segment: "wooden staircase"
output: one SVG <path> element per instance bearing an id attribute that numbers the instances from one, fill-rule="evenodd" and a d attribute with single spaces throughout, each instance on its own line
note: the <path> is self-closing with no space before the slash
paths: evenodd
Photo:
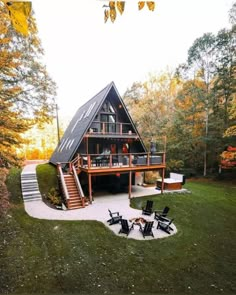
<path id="1" fill-rule="evenodd" d="M 70 209 L 75 209 L 84 208 L 87 204 L 86 199 L 81 196 L 76 184 L 76 182 L 73 174 L 63 174 L 65 182 L 69 197 L 67 200 L 67 208 Z"/>

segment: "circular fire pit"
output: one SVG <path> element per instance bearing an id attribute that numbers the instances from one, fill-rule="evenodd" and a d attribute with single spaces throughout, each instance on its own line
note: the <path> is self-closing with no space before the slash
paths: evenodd
<path id="1" fill-rule="evenodd" d="M 143 224 L 147 222 L 147 220 L 142 217 L 136 217 L 138 218 L 133 218 L 128 221 L 132 222 L 133 222 L 133 223 L 138 225 L 139 224 Z"/>

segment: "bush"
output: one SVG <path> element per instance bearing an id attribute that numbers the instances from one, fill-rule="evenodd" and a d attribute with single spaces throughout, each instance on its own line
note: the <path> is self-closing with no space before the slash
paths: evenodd
<path id="1" fill-rule="evenodd" d="M 59 206 L 57 205 L 62 205 L 62 202 L 59 191 L 57 189 L 53 188 L 51 188 L 48 193 L 49 194 L 45 195 L 47 201 L 49 201 L 52 205 Z"/>
<path id="2" fill-rule="evenodd" d="M 159 172 L 157 171 L 147 171 L 146 173 L 145 171 L 144 178 L 144 183 L 149 184 L 156 184 L 157 179 L 160 177 Z"/>
<path id="3" fill-rule="evenodd" d="M 180 172 L 181 170 L 184 166 L 184 162 L 181 160 L 176 160 L 172 159 L 168 161 L 167 164 L 167 168 L 166 168 L 168 172 Z"/>

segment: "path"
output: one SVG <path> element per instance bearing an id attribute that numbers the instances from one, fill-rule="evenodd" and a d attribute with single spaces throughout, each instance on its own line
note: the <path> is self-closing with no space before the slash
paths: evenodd
<path id="1" fill-rule="evenodd" d="M 53 220 L 95 220 L 103 223 L 116 234 L 120 236 L 127 236 L 122 234 L 119 235 L 120 224 L 115 224 L 109 227 L 107 220 L 109 219 L 108 208 L 113 212 L 119 212 L 122 217 L 129 220 L 130 219 L 142 216 L 142 212 L 141 210 L 134 209 L 130 207 L 129 200 L 127 194 L 120 194 L 103 196 L 99 196 L 95 198 L 92 204 L 82 209 L 68 210 L 58 210 L 48 207 L 42 200 L 38 187 L 36 172 L 36 168 L 37 164 L 31 164 L 24 167 L 21 177 L 22 177 L 22 184 L 24 203 L 25 210 L 29 216 L 40 219 Z M 138 186 L 132 187 L 132 196 L 135 197 L 147 195 L 158 194 L 158 191 L 154 188 L 145 188 Z M 136 225 L 127 238 L 143 240 L 143 236 Z M 168 234 L 156 228 L 157 226 L 157 222 L 155 219 L 153 231 L 155 239 L 169 236 Z M 177 230 L 173 223 L 173 230 L 171 235 L 175 234 Z M 153 217 L 143 216 L 146 219 L 152 221 Z M 147 237 L 144 239 L 148 240 L 153 239 L 152 237 Z"/>

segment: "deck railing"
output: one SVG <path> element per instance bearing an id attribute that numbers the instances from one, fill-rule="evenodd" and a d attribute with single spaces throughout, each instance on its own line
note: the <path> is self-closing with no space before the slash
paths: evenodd
<path id="1" fill-rule="evenodd" d="M 104 154 L 106 153 L 98 154 L 80 154 L 78 157 L 78 166 L 82 168 L 86 168 L 88 169 L 92 168 L 109 167 L 134 167 L 158 165 L 165 165 L 165 152 L 159 152 L 155 153 L 140 153 L 118 154 Z"/>
<path id="2" fill-rule="evenodd" d="M 64 178 L 64 176 L 62 170 L 61 163 L 58 163 L 57 166 L 57 168 L 61 182 L 63 193 L 67 201 L 69 199 L 69 195 L 66 184 Z"/>
<path id="3" fill-rule="evenodd" d="M 135 134 L 135 133 L 133 129 L 132 124 L 128 123 L 117 123 L 119 122 L 110 123 L 99 121 L 94 121 L 91 127 L 88 131 L 88 134 L 110 134 L 129 135 Z"/>

